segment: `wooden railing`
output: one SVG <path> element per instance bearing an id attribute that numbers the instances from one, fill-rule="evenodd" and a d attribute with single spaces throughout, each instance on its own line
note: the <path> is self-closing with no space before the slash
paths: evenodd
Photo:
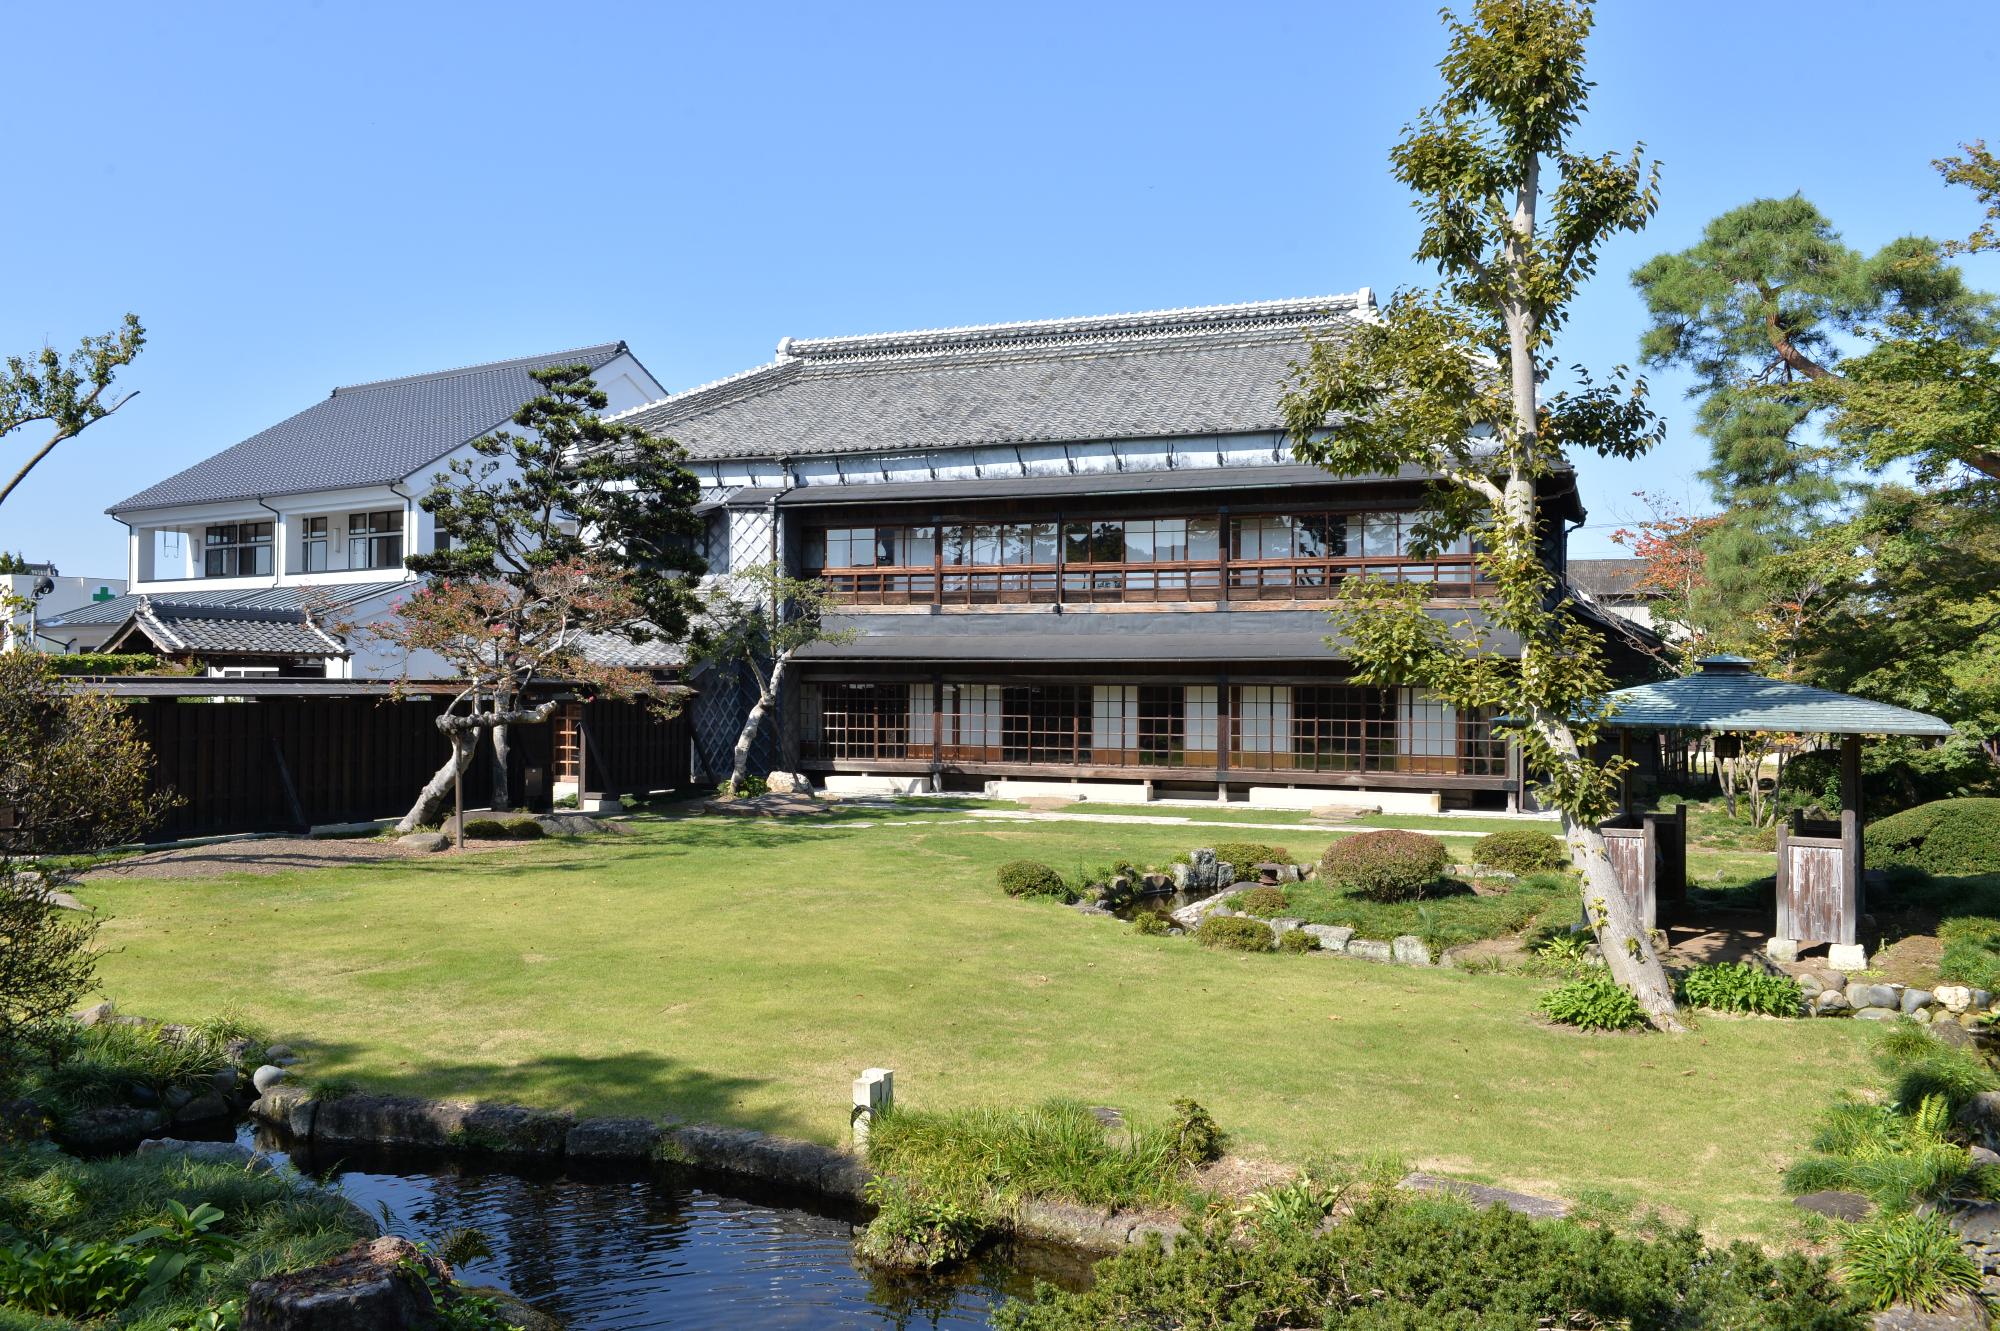
<path id="1" fill-rule="evenodd" d="M 936 565 L 825 569 L 818 572 L 839 598 L 851 604 L 894 605 L 1066 604 L 1328 599 L 1350 578 L 1368 576 L 1429 585 L 1443 596 L 1472 596 L 1483 582 L 1470 555 L 1421 560 L 1343 558 L 1152 563 L 1041 564 L 977 567 Z"/>

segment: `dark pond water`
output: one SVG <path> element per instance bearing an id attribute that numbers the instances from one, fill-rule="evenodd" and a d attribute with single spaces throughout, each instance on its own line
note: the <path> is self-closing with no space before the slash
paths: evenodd
<path id="1" fill-rule="evenodd" d="M 836 1328 L 982 1328 L 1000 1300 L 1028 1292 L 1036 1276 L 1075 1286 L 1086 1273 L 1055 1255 L 1022 1249 L 998 1250 L 951 1277 L 926 1280 L 887 1279 L 857 1264 L 851 1251 L 854 1214 L 794 1194 L 746 1189 L 734 1181 L 711 1188 L 696 1178 L 567 1167 L 522 1167 L 465 1159 L 342 1148 L 337 1158 L 297 1151 L 293 1163 L 319 1177 L 331 1170 L 333 1182 L 362 1207 L 384 1218 L 387 1231 L 416 1240 L 433 1239 L 461 1226 L 483 1231 L 495 1255 L 459 1269 L 465 1282 L 505 1286 L 580 1331 L 674 1328 L 747 1327 L 831 1331 Z M 281 1153 L 285 1143 L 244 1129 L 242 1140 Z"/>

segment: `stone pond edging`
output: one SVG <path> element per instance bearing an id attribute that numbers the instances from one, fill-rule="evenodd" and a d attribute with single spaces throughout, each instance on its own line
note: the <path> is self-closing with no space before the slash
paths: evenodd
<path id="1" fill-rule="evenodd" d="M 1261 885 L 1253 882 L 1238 882 L 1172 911 L 1169 917 L 1184 930 L 1193 930 L 1209 916 L 1226 916 L 1258 919 L 1271 927 L 1275 937 L 1299 929 L 1317 939 L 1320 946 L 1304 956 L 1342 956 L 1382 963 L 1420 967 L 1437 966 L 1424 939 L 1413 935 L 1402 935 L 1386 941 L 1358 938 L 1353 927 L 1309 924 L 1295 917 L 1266 918 L 1226 907 L 1224 901 Z"/>

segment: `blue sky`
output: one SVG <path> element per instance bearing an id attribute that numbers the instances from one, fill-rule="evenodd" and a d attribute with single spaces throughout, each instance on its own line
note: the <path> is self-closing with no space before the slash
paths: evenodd
<path id="1" fill-rule="evenodd" d="M 0 544 L 82 575 L 118 574 L 125 543 L 103 507 L 314 402 L 335 385 L 622 338 L 675 391 L 768 360 L 778 339 L 1399 287 L 1419 280 L 1409 202 L 1384 169 L 1400 124 L 1435 95 L 1440 32 L 1431 3 L 874 5 L 358 4 L 11 6 L 0 119 L 11 131 L 0 352 L 66 344 L 139 311 L 152 341 L 124 382 L 141 397 L 50 459 L 0 512 Z M 1580 144 L 1621 148 L 1641 137 L 1665 165 L 1664 208 L 1649 232 L 1614 244 L 1567 332 L 1562 355 L 1601 368 L 1632 358 L 1643 316 L 1625 275 L 1653 253 L 1690 244 L 1710 216 L 1753 197 L 1802 190 L 1863 248 L 1910 231 L 1962 235 L 1978 220 L 1968 194 L 1942 188 L 1928 162 L 1969 137 L 1999 139 L 2000 5 L 1823 3 L 1806 20 L 1786 5 L 1628 2 L 1606 6 L 1593 47 L 1594 111 Z M 1705 450 L 1671 381 L 1659 385 L 1673 426 L 1667 446 L 1639 463 L 1583 463 L 1591 522 L 1573 549 L 1597 555 L 1641 489 L 1699 502 Z"/>

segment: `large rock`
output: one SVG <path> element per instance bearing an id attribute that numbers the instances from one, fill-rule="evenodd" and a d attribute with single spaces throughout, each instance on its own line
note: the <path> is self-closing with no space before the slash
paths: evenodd
<path id="1" fill-rule="evenodd" d="M 1354 938 L 1349 941 L 1345 950 L 1345 955 L 1366 960 L 1389 963 L 1395 960 L 1391 942 Z"/>
<path id="2" fill-rule="evenodd" d="M 1428 945 L 1419 936 L 1403 935 L 1393 939 L 1390 945 L 1392 958 L 1395 964 L 1427 967 L 1433 964 Z"/>
<path id="3" fill-rule="evenodd" d="M 2000 1150 L 2000 1092 L 1988 1091 L 1974 1094 L 1958 1112 L 1957 1121 L 1972 1137 L 1976 1143 L 1994 1150 Z"/>
<path id="4" fill-rule="evenodd" d="M 1872 1331 L 1986 1331 L 1990 1324 L 1983 1308 L 1970 1298 L 1957 1298 L 1937 1312 L 1924 1312 L 1901 1305 L 1873 1314 Z"/>
<path id="5" fill-rule="evenodd" d="M 766 777 L 766 786 L 769 793 L 785 795 L 812 795 L 812 787 L 810 779 L 806 774 L 782 771 L 773 771 Z"/>
<path id="6" fill-rule="evenodd" d="M 1962 1014 L 1973 1006 L 1973 992 L 1968 986 L 1944 985 L 1938 987 L 1934 992 L 1935 999 L 1949 1012 L 1955 1015 Z"/>
<path id="7" fill-rule="evenodd" d="M 1972 1032 L 1958 1023 L 1947 1019 L 1940 1019 L 1931 1024 L 1931 1033 L 1943 1044 L 1956 1048 L 1970 1049 L 1976 1047 L 1976 1040 Z"/>
<path id="8" fill-rule="evenodd" d="M 767 1135 L 752 1130 L 690 1124 L 669 1131 L 666 1152 L 686 1165 L 809 1189 L 840 1197 L 859 1198 L 871 1175 L 859 1158 L 818 1144 Z"/>
<path id="9" fill-rule="evenodd" d="M 1827 989 L 1818 994 L 1813 1003 L 1815 1011 L 1822 1015 L 1837 1015 L 1848 1011 L 1852 1005 L 1843 990 Z"/>
<path id="10" fill-rule="evenodd" d="M 284 1128 L 294 1136 L 303 1139 L 312 1138 L 319 1105 L 308 1089 L 295 1083 L 286 1082 L 273 1086 L 249 1106 L 249 1113 L 260 1120 Z"/>
<path id="11" fill-rule="evenodd" d="M 1845 1222 L 1856 1222 L 1866 1219 L 1873 1209 L 1873 1203 L 1865 1195 L 1835 1190 L 1822 1190 L 1795 1197 L 1793 1204 L 1800 1209 Z"/>
<path id="12" fill-rule="evenodd" d="M 286 1080 L 288 1076 L 287 1069 L 268 1063 L 258 1067 L 252 1075 L 252 1084 L 260 1096 L 278 1084 Z"/>
<path id="13" fill-rule="evenodd" d="M 1917 988 L 1906 988 L 1901 995 L 1900 1010 L 1906 1014 L 1914 1014 L 1930 1006 L 1933 1000 L 1933 994 L 1929 991 Z"/>
<path id="14" fill-rule="evenodd" d="M 257 1173 L 271 1172 L 273 1165 L 266 1155 L 234 1141 L 191 1141 L 172 1138 L 154 1138 L 139 1143 L 136 1155 L 166 1155 L 184 1158 L 201 1163 L 235 1166 Z"/>
<path id="15" fill-rule="evenodd" d="M 115 1006 L 111 1001 L 104 1001 L 81 1010 L 74 1015 L 74 1019 L 82 1026 L 89 1027 L 110 1022 L 117 1016 Z"/>
<path id="16" fill-rule="evenodd" d="M 640 1118 L 592 1118 L 578 1121 L 570 1128 L 565 1141 L 565 1153 L 571 1158 L 627 1161 L 643 1161 L 653 1158 L 664 1130 L 652 1121 Z"/>
<path id="17" fill-rule="evenodd" d="M 1894 1007 L 1872 1006 L 1854 1011 L 1854 1016 L 1858 1019 L 1881 1021 L 1892 1021 L 1901 1019 L 1902 1014 Z"/>
<path id="18" fill-rule="evenodd" d="M 60 1120 L 51 1134 L 57 1143 L 67 1149 L 80 1154 L 100 1154 L 132 1149 L 141 1141 L 159 1130 L 165 1120 L 159 1111 L 125 1106 L 104 1106 L 79 1111 Z"/>
<path id="19" fill-rule="evenodd" d="M 1186 929 L 1194 929 L 1209 915 L 1222 910 L 1226 901 L 1233 893 L 1225 889 L 1171 911 L 1170 917 L 1175 923 Z M 1188 866 L 1176 865 L 1177 872 Z"/>
<path id="20" fill-rule="evenodd" d="M 520 1331 L 564 1331 L 564 1325 L 560 1319 L 542 1312 L 511 1292 L 498 1287 L 465 1285 L 460 1287 L 463 1293 L 484 1297 L 493 1301 L 502 1324 Z"/>
<path id="21" fill-rule="evenodd" d="M 354 1093 L 318 1103 L 311 1134 L 316 1141 L 337 1143 L 342 1141 L 544 1155 L 559 1155 L 572 1122 L 570 1114 L 518 1106 L 466 1104 Z"/>
<path id="22" fill-rule="evenodd" d="M 396 844 L 406 849 L 423 853 L 435 853 L 449 849 L 452 840 L 441 832 L 414 832 L 398 838 Z"/>
<path id="23" fill-rule="evenodd" d="M 1301 927 L 1304 931 L 1319 940 L 1321 950 L 1329 954 L 1337 954 L 1345 952 L 1356 931 L 1352 927 L 1308 924 Z"/>
<path id="24" fill-rule="evenodd" d="M 1900 1010 L 1900 997 L 1896 987 L 1884 984 L 1872 984 L 1865 986 L 1850 986 L 1847 994 L 1858 1010 L 1862 1008 Z"/>
<path id="25" fill-rule="evenodd" d="M 1454 1196 L 1482 1209 L 1496 1205 L 1525 1216 L 1541 1219 L 1560 1219 L 1570 1214 L 1570 1205 L 1563 1201 L 1414 1172 L 1406 1177 L 1397 1186 L 1406 1190 Z"/>
<path id="26" fill-rule="evenodd" d="M 446 1288 L 452 1276 L 448 1267 L 404 1238 L 387 1237 L 359 1242 L 330 1263 L 251 1284 L 241 1318 L 241 1331 L 416 1331 L 439 1326 L 439 1310 L 429 1281 Z"/>

